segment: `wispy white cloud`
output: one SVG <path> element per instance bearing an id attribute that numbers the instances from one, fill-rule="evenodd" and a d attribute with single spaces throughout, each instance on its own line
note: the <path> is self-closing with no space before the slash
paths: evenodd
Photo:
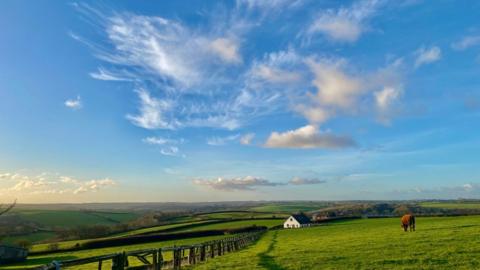
<path id="1" fill-rule="evenodd" d="M 267 180 L 262 178 L 251 176 L 245 176 L 247 177 L 231 178 L 219 178 L 211 180 L 196 179 L 192 182 L 196 185 L 208 187 L 212 189 L 225 191 L 244 190 L 254 190 L 255 188 L 269 186 L 274 186 L 285 185 L 282 183 L 278 183 Z"/>
<path id="2" fill-rule="evenodd" d="M 0 175 L 3 180 L 11 184 L 12 185 L 4 190 L 17 195 L 34 194 L 72 194 L 74 195 L 87 192 L 96 192 L 107 187 L 117 185 L 116 181 L 109 178 L 86 180 L 81 180 L 67 176 L 64 176 L 54 173 L 45 172 L 40 174 L 31 176 L 30 175 L 15 173 L 5 173 Z"/>
<path id="3" fill-rule="evenodd" d="M 273 148 L 305 148 L 303 149 L 313 148 L 336 149 L 341 148 L 352 147 L 357 144 L 351 138 L 344 136 L 339 136 L 328 133 L 321 133 L 314 125 L 308 125 L 297 129 L 284 132 L 285 133 L 272 132 L 266 142 L 264 147 Z"/>
<path id="4" fill-rule="evenodd" d="M 157 146 L 160 147 L 160 153 L 164 155 L 171 156 L 184 156 L 180 154 L 180 150 L 178 147 L 179 144 L 183 144 L 184 143 L 184 139 L 171 139 L 157 136 L 153 136 L 151 137 L 147 137 L 141 140 L 144 142 L 144 143 Z"/>
<path id="5" fill-rule="evenodd" d="M 320 12 L 307 30 L 307 35 L 312 35 L 317 33 L 321 33 L 331 40 L 343 42 L 353 42 L 359 39 L 362 33 L 366 32 L 366 22 L 370 17 L 374 15 L 382 1 L 378 0 L 365 0 L 356 2 L 351 7 L 342 7 L 338 9 L 330 9 Z"/>
<path id="6" fill-rule="evenodd" d="M 423 65 L 432 63 L 437 61 L 441 59 L 442 56 L 440 47 L 434 46 L 429 48 L 423 47 L 419 48 L 414 54 L 416 55 L 415 65 L 415 69 Z"/>
<path id="7" fill-rule="evenodd" d="M 404 90 L 400 87 L 392 87 L 388 86 L 381 90 L 374 93 L 376 105 L 380 112 L 379 117 L 380 115 L 380 120 L 384 122 L 388 122 L 389 120 L 388 115 L 390 107 L 391 109 L 392 104 L 396 102 L 401 96 Z"/>
<path id="8" fill-rule="evenodd" d="M 232 135 L 224 137 L 212 137 L 207 139 L 207 143 L 208 145 L 217 146 L 225 145 L 227 142 L 232 141 L 238 140 L 240 137 L 239 133 L 234 135 Z"/>
<path id="9" fill-rule="evenodd" d="M 391 115 L 391 108 L 401 96 L 403 92 L 403 82 L 400 69 L 403 65 L 402 59 L 397 59 L 390 63 L 386 66 L 375 71 L 355 74 L 349 71 L 353 66 L 344 59 L 330 58 L 330 59 L 310 57 L 304 60 L 314 77 L 312 84 L 316 88 L 316 93 L 308 93 L 303 100 L 299 100 L 294 108 L 294 110 L 301 114 L 311 123 L 317 125 L 323 123 L 339 114 L 355 114 L 361 111 L 369 110 L 376 105 L 379 119 L 387 123 Z M 372 100 L 376 103 L 371 106 L 364 106 Z"/>
<path id="10" fill-rule="evenodd" d="M 250 145 L 255 136 L 255 134 L 253 133 L 248 133 L 244 135 L 240 138 L 240 143 L 244 145 Z"/>
<path id="11" fill-rule="evenodd" d="M 147 90 L 143 89 L 137 89 L 136 92 L 140 100 L 139 115 L 134 115 L 128 114 L 127 117 L 132 123 L 140 127 L 147 129 L 174 129 L 180 124 L 174 119 L 168 119 L 163 115 L 169 112 L 174 105 L 174 102 L 171 100 L 159 99 L 152 96 Z"/>
<path id="12" fill-rule="evenodd" d="M 67 99 L 64 103 L 65 106 L 69 108 L 74 110 L 78 110 L 78 109 L 82 108 L 82 104 L 80 96 L 78 96 L 74 99 Z"/>
<path id="13" fill-rule="evenodd" d="M 327 182 L 325 180 L 321 180 L 317 178 L 309 178 L 293 177 L 289 182 L 289 184 L 294 185 L 303 185 L 322 184 Z"/>
<path id="14" fill-rule="evenodd" d="M 226 62 L 231 63 L 241 63 L 242 59 L 239 52 L 239 46 L 238 42 L 232 39 L 226 38 L 218 38 L 210 42 L 210 48 L 216 53 L 217 53 L 220 58 Z"/>
<path id="15" fill-rule="evenodd" d="M 132 78 L 128 78 L 128 77 L 121 74 L 117 74 L 106 69 L 100 67 L 96 72 L 92 72 L 88 74 L 93 78 L 98 80 L 111 81 L 132 81 Z M 129 74 L 124 71 L 122 73 L 127 74 Z"/>
<path id="16" fill-rule="evenodd" d="M 462 39 L 451 44 L 451 45 L 454 50 L 459 50 L 459 51 L 463 50 L 480 45 L 480 35 L 473 35 L 469 36 L 466 36 L 462 38 Z"/>

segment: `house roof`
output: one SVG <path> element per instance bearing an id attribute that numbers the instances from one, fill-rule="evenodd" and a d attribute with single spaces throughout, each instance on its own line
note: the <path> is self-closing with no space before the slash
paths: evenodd
<path id="1" fill-rule="evenodd" d="M 291 216 L 301 224 L 307 224 L 311 223 L 311 221 L 308 217 L 303 214 L 295 214 Z"/>

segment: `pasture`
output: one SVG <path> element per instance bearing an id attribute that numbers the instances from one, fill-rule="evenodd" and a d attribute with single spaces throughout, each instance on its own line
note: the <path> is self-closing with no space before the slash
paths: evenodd
<path id="1" fill-rule="evenodd" d="M 50 263 L 54 260 L 67 260 L 84 258 L 108 254 L 125 251 L 138 250 L 144 249 L 165 247 L 177 245 L 187 245 L 199 243 L 212 240 L 220 239 L 227 236 L 214 236 L 212 237 L 203 237 L 186 239 L 171 241 L 165 241 L 125 246 L 104 248 L 88 250 L 75 251 L 35 256 L 29 256 L 26 262 L 6 266 L 2 266 L 0 269 L 21 269 L 30 268 L 44 264 Z M 75 269 L 82 270 L 86 270 L 95 269 L 96 264 L 86 264 L 86 265 L 75 267 Z M 104 262 L 104 269 L 111 269 L 111 263 L 109 262 Z M 129 263 L 133 266 L 142 264 L 139 261 L 133 260 Z M 165 260 L 170 260 L 171 253 L 165 253 Z"/>
<path id="2" fill-rule="evenodd" d="M 469 202 L 455 201 L 447 201 L 441 202 L 437 201 L 434 201 L 430 202 L 423 202 L 419 204 L 422 207 L 432 208 L 451 209 L 480 209 L 480 202 L 476 201 Z"/>
<path id="3" fill-rule="evenodd" d="M 130 212 L 97 212 L 91 211 L 69 210 L 25 210 L 21 210 L 13 211 L 13 213 L 17 214 L 19 218 L 35 223 L 42 227 L 74 227 L 84 225 L 90 225 L 94 224 L 99 225 L 110 225 L 132 220 L 138 216 L 137 214 Z"/>
<path id="4" fill-rule="evenodd" d="M 468 217 L 417 217 L 417 231 L 412 233 L 406 233 L 401 230 L 399 218 L 367 219 L 335 222 L 327 225 L 302 229 L 280 230 L 270 231 L 259 240 L 257 244 L 239 252 L 220 257 L 198 266 L 193 269 L 480 269 L 480 216 L 470 216 Z"/>
<path id="5" fill-rule="evenodd" d="M 265 212 L 282 213 L 288 213 L 288 214 L 296 212 L 306 212 L 320 209 L 331 206 L 331 203 L 323 202 L 309 202 L 304 201 L 300 202 L 274 202 L 263 205 L 250 208 L 251 211 Z"/>
<path id="6" fill-rule="evenodd" d="M 124 233 L 117 234 L 107 237 L 97 238 L 94 240 L 108 239 L 116 237 L 129 236 L 148 233 L 160 233 L 164 230 L 168 230 L 168 233 L 185 232 L 189 232 L 205 230 L 234 229 L 242 228 L 254 225 L 261 226 L 271 227 L 282 224 L 284 220 L 271 220 L 269 219 L 265 220 L 259 219 L 261 220 L 249 220 L 229 221 L 212 224 L 209 224 L 210 221 L 202 221 L 186 223 L 171 224 L 129 231 Z M 57 241 L 59 250 L 64 249 L 73 248 L 74 246 L 83 244 L 94 239 L 85 239 L 83 240 Z M 39 252 L 48 250 L 50 243 L 34 244 L 30 249 L 30 251 Z"/>

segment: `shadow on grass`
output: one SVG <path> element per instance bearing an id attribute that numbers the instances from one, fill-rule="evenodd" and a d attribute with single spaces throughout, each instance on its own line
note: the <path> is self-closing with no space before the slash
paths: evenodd
<path id="1" fill-rule="evenodd" d="M 273 236 L 272 240 L 267 249 L 267 250 L 257 255 L 260 259 L 259 266 L 269 270 L 283 270 L 286 269 L 276 263 L 273 256 L 267 254 L 273 251 L 273 250 L 277 242 L 277 237 L 278 231 L 276 231 Z"/>
<path id="2" fill-rule="evenodd" d="M 74 259 L 78 258 L 75 256 L 54 256 L 50 257 L 32 258 L 26 260 L 22 262 L 9 264 L 3 265 L 6 266 L 25 266 L 32 267 L 36 266 L 50 263 L 54 260 L 61 261 Z"/>

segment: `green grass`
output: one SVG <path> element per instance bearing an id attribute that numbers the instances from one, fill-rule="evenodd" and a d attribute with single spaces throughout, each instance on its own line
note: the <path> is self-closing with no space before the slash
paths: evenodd
<path id="1" fill-rule="evenodd" d="M 168 241 L 156 242 L 126 246 L 96 249 L 59 253 L 55 254 L 29 257 L 26 262 L 6 266 L 2 266 L 1 269 L 22 269 L 29 268 L 52 262 L 54 260 L 66 260 L 83 258 L 95 256 L 103 255 L 125 251 L 137 250 L 153 248 L 167 247 L 177 245 L 189 245 L 223 238 L 227 236 L 214 236 L 212 237 L 202 237 L 178 240 L 174 241 Z M 96 264 L 87 264 L 87 265 L 76 267 L 73 269 L 83 270 L 96 269 Z M 111 261 L 105 261 L 103 264 L 104 269 L 111 269 Z M 142 264 L 135 259 L 131 259 L 129 264 L 133 266 Z M 164 256 L 165 260 L 169 260 L 173 257 L 171 253 L 165 253 Z"/>
<path id="2" fill-rule="evenodd" d="M 171 229 L 187 225 L 194 224 L 201 224 L 205 222 L 205 221 L 201 222 L 183 223 L 177 224 L 173 224 L 158 226 L 130 231 L 117 234 L 107 237 L 97 238 L 94 240 L 103 239 L 107 239 L 115 237 L 128 236 L 144 233 L 160 230 Z M 75 240 L 63 241 L 57 242 L 59 246 L 59 249 L 66 249 L 74 247 L 77 244 L 81 244 L 92 240 L 94 239 L 86 239 L 82 240 Z M 35 252 L 44 251 L 48 249 L 49 243 L 42 244 L 37 244 L 32 246 L 29 250 Z"/>
<path id="3" fill-rule="evenodd" d="M 265 219 L 259 219 L 257 220 L 251 220 L 233 221 L 214 224 L 210 224 L 201 226 L 197 226 L 192 228 L 182 229 L 178 230 L 178 232 L 185 231 L 191 231 L 208 230 L 231 229 L 243 228 L 246 227 L 255 225 L 258 226 L 265 226 L 270 228 L 271 227 L 283 224 L 283 220 Z"/>
<path id="4" fill-rule="evenodd" d="M 134 213 L 116 213 L 94 212 L 90 212 L 71 210 L 19 210 L 14 212 L 21 218 L 28 221 L 33 222 L 43 227 L 59 227 L 70 228 L 85 225 L 110 225 L 131 220 L 137 217 L 138 215 Z"/>
<path id="5" fill-rule="evenodd" d="M 306 212 L 316 210 L 327 207 L 329 205 L 321 202 L 293 202 L 289 203 L 273 203 L 255 207 L 249 209 L 253 211 L 264 212 L 278 212 L 287 213 Z"/>
<path id="6" fill-rule="evenodd" d="M 423 207 L 433 208 L 452 209 L 480 209 L 480 202 L 423 202 L 419 204 L 419 205 Z"/>
<path id="7" fill-rule="evenodd" d="M 399 218 L 379 219 L 367 219 L 337 222 L 330 225 L 301 229 L 270 231 L 254 245 L 244 250 L 216 258 L 193 269 L 480 269 L 480 216 L 471 216 L 469 217 L 457 217 L 417 218 L 417 231 L 412 233 L 406 233 L 401 230 Z"/>
<path id="8" fill-rule="evenodd" d="M 170 231 L 168 233 L 191 231 L 207 230 L 228 229 L 233 229 L 246 227 L 254 225 L 271 227 L 282 224 L 284 220 L 251 220 L 237 221 L 225 222 L 214 224 L 201 225 L 201 224 L 210 221 L 202 221 L 187 223 L 174 224 L 158 226 L 130 231 L 110 236 L 109 237 L 97 238 L 95 239 L 106 239 L 115 237 L 128 236 L 160 230 L 173 229 L 177 227 L 181 227 L 186 225 L 190 225 L 194 224 L 198 226 Z M 82 240 L 77 240 L 63 241 L 57 242 L 59 246 L 59 249 L 66 249 L 74 247 L 77 244 L 81 244 L 92 240 L 94 239 L 86 239 Z M 48 250 L 49 242 L 44 244 L 39 244 L 33 245 L 30 249 L 30 251 L 36 252 Z"/>
<path id="9" fill-rule="evenodd" d="M 9 244 L 15 244 L 17 241 L 22 240 L 26 240 L 30 242 L 31 243 L 39 242 L 44 240 L 53 238 L 55 235 L 55 233 L 49 232 L 34 232 L 36 233 L 32 233 L 19 236 L 8 236 L 2 239 L 2 243 Z"/>
<path id="10" fill-rule="evenodd" d="M 212 213 L 197 215 L 196 217 L 204 219 L 241 219 L 258 218 L 262 218 L 281 217 L 285 217 L 285 219 L 287 215 L 283 213 L 267 213 L 245 212 L 223 212 L 221 213 Z"/>

